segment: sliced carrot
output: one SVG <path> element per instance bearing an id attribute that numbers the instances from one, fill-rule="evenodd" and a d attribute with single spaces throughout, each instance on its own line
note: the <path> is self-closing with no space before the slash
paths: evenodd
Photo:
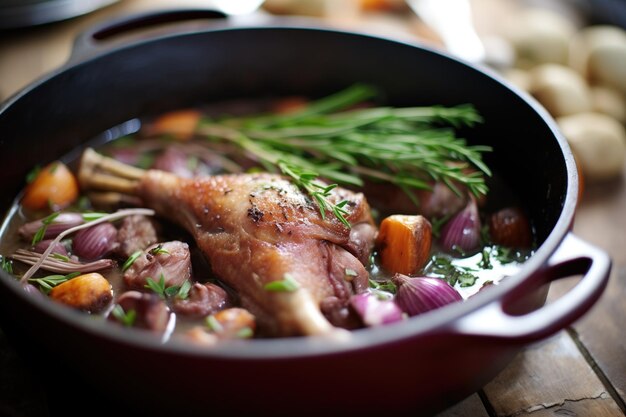
<path id="1" fill-rule="evenodd" d="M 58 209 L 66 207 L 75 201 L 79 194 L 79 190 L 78 183 L 74 175 L 64 163 L 56 161 L 43 168 L 25 190 L 22 201 L 22 205 L 28 209 L 37 210 L 48 208 Z"/>
<path id="2" fill-rule="evenodd" d="M 284 114 L 289 114 L 297 112 L 302 110 L 306 108 L 309 102 L 306 98 L 302 97 L 294 96 L 286 97 L 276 101 L 272 107 L 272 111 L 275 113 Z"/>
<path id="3" fill-rule="evenodd" d="M 197 110 L 191 109 L 185 109 L 183 110 L 171 111 L 160 116 L 154 121 L 149 129 L 151 133 L 156 135 L 165 134 L 172 135 L 175 139 L 183 141 L 189 139 L 193 136 L 201 117 L 201 113 Z"/>
<path id="4" fill-rule="evenodd" d="M 381 264 L 389 273 L 413 274 L 425 265 L 430 255 L 432 239 L 432 226 L 426 218 L 420 215 L 393 215 L 384 219 L 381 223 L 376 242 L 379 251 Z"/>

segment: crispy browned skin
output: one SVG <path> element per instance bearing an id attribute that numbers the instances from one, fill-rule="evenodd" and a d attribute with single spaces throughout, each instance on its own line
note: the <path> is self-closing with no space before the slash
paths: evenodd
<path id="1" fill-rule="evenodd" d="M 216 275 L 239 293 L 243 305 L 254 314 L 266 333 L 273 335 L 302 335 L 326 333 L 334 329 L 319 310 L 320 301 L 332 296 L 345 300 L 354 293 L 363 291 L 367 286 L 368 275 L 363 265 L 367 261 L 375 231 L 368 204 L 363 195 L 338 188 L 333 191 L 332 201 L 349 200 L 349 220 L 354 227 L 350 230 L 329 212 L 323 220 L 316 205 L 294 185 L 280 176 L 266 173 L 226 175 L 192 179 L 185 179 L 160 171 L 152 170 L 143 175 L 137 187 L 137 194 L 147 206 L 178 223 L 192 233 L 200 248 L 207 256 Z M 263 287 L 270 282 L 283 280 L 288 274 L 299 283 L 299 289 L 291 292 L 271 292 Z"/>

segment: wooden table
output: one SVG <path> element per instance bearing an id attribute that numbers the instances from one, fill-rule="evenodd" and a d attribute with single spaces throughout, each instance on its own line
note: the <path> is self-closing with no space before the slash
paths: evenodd
<path id="1" fill-rule="evenodd" d="M 438 417 L 468 416 L 473 417 L 500 416 L 577 416 L 606 417 L 623 416 L 626 409 L 626 335 L 623 326 L 626 321 L 626 200 L 625 178 L 608 184 L 587 184 L 577 216 L 574 231 L 581 237 L 609 252 L 615 262 L 608 287 L 601 300 L 588 315 L 572 326 L 548 339 L 530 346 L 523 350 L 505 370 L 480 391 L 442 413 Z M 171 5 L 169 0 L 126 0 L 102 11 L 70 21 L 33 29 L 0 35 L 0 98 L 5 98 L 41 75 L 62 64 L 69 55 L 72 40 L 77 33 L 95 22 L 120 13 Z M 45 390 L 25 367 L 0 333 L 0 415 L 12 415 L 42 417 L 49 415 Z M 549 298 L 555 298 L 576 282 L 567 280 L 553 284 Z M 176 6 L 207 4 L 200 0 L 175 1 Z M 391 24 L 383 28 L 392 30 Z"/>

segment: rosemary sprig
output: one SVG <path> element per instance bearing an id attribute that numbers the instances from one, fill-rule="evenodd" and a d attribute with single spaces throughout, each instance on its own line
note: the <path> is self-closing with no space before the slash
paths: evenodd
<path id="1" fill-rule="evenodd" d="M 394 184 L 407 191 L 414 189 L 429 189 L 432 181 L 444 183 L 457 194 L 461 194 L 460 187 L 465 187 L 474 195 L 486 194 L 487 190 L 484 177 L 492 174 L 482 159 L 482 154 L 491 150 L 489 146 L 469 146 L 464 139 L 456 137 L 456 129 L 473 126 L 483 120 L 472 105 L 394 108 L 386 107 L 353 108 L 358 104 L 375 97 L 376 90 L 368 86 L 356 85 L 337 93 L 313 102 L 303 110 L 292 114 L 203 120 L 196 133 L 214 142 L 229 142 L 244 150 L 265 168 L 289 176 L 295 184 L 311 196 L 317 203 L 323 218 L 327 212 L 331 212 L 346 225 L 348 212 L 345 201 L 334 203 L 330 197 L 336 184 L 362 186 L 365 179 Z"/>

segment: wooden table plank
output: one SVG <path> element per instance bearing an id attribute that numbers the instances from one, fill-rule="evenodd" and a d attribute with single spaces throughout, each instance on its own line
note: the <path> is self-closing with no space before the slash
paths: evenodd
<path id="1" fill-rule="evenodd" d="M 574 230 L 580 237 L 606 250 L 614 260 L 613 271 L 606 291 L 600 301 L 591 312 L 574 326 L 580 341 L 589 352 L 599 369 L 610 381 L 620 398 L 622 407 L 626 401 L 626 334 L 623 327 L 626 319 L 626 171 L 620 180 L 611 183 L 587 185 L 576 219 Z"/>
<path id="2" fill-rule="evenodd" d="M 484 406 L 478 394 L 473 394 L 457 404 L 436 415 L 436 417 L 489 417 L 489 415 Z"/>
<path id="3" fill-rule="evenodd" d="M 557 335 L 528 347 L 517 356 L 512 363 L 483 389 L 497 416 L 516 416 L 532 414 L 541 410 L 555 414 L 557 409 L 566 412 L 582 408 L 590 410 L 590 414 L 572 414 L 599 417 L 614 417 L 624 415 L 592 369 L 587 363 L 576 345 L 567 332 L 561 331 Z"/>

